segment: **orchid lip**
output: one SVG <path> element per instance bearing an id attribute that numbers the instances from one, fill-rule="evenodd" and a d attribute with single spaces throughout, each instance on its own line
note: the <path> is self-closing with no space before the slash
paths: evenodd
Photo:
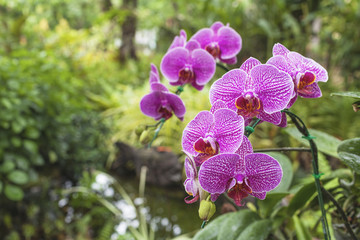
<path id="1" fill-rule="evenodd" d="M 238 110 L 238 114 L 243 116 L 247 118 L 251 118 L 257 116 L 261 107 L 261 102 L 260 100 L 254 93 L 250 92 L 246 92 L 246 93 L 236 99 L 235 102 L 236 107 Z"/>
<path id="2" fill-rule="evenodd" d="M 200 153 L 204 153 L 210 155 L 214 155 L 218 153 L 218 144 L 213 138 L 209 137 L 204 139 L 203 138 L 199 138 L 194 144 L 194 150 Z"/>
<path id="3" fill-rule="evenodd" d="M 301 90 L 310 85 L 314 83 L 316 79 L 316 77 L 314 73 L 306 71 L 305 73 L 299 73 L 296 75 L 297 85 L 298 90 Z"/>
<path id="4" fill-rule="evenodd" d="M 218 58 L 220 56 L 221 52 L 218 44 L 216 43 L 212 43 L 208 44 L 205 48 L 205 50 L 209 52 L 214 58 Z"/>
<path id="5" fill-rule="evenodd" d="M 183 83 L 184 84 L 193 82 L 195 79 L 195 74 L 191 68 L 186 66 L 187 67 L 185 67 L 179 71 L 179 82 Z"/>

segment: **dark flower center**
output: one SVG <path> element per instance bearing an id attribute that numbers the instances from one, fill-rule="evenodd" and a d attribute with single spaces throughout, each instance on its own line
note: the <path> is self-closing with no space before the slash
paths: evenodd
<path id="1" fill-rule="evenodd" d="M 166 120 L 170 118 L 172 115 L 172 111 L 170 110 L 166 107 L 159 107 L 161 108 L 157 111 L 162 114 L 161 118 L 165 118 Z"/>
<path id="2" fill-rule="evenodd" d="M 195 75 L 194 73 L 190 68 L 186 67 L 182 69 L 181 69 L 179 73 L 179 81 L 183 84 L 190 83 L 194 81 L 195 79 Z"/>
<path id="3" fill-rule="evenodd" d="M 219 47 L 218 44 L 214 43 L 213 43 L 206 45 L 205 50 L 209 52 L 214 58 L 219 58 L 221 52 Z"/>
<path id="4" fill-rule="evenodd" d="M 209 140 L 206 139 L 200 138 L 194 143 L 194 147 L 195 151 L 209 155 L 214 155 L 218 154 L 218 143 L 215 141 L 214 140 L 212 145 Z"/>
<path id="5" fill-rule="evenodd" d="M 244 182 L 237 182 L 228 192 L 228 196 L 233 199 L 238 206 L 241 206 L 241 203 L 242 199 L 243 199 L 249 195 L 249 193 L 252 193 L 252 189 L 243 181 Z"/>
<path id="6" fill-rule="evenodd" d="M 310 85 L 314 83 L 316 79 L 315 73 L 314 75 L 312 72 L 304 72 L 306 73 L 301 76 L 299 81 L 297 85 L 298 90 L 301 90 Z"/>
<path id="7" fill-rule="evenodd" d="M 257 116 L 259 112 L 261 105 L 260 99 L 255 96 L 254 95 L 252 92 L 249 92 L 239 97 L 235 100 L 235 104 L 238 110 L 237 111 L 238 114 L 243 116 L 246 118 L 251 118 Z"/>

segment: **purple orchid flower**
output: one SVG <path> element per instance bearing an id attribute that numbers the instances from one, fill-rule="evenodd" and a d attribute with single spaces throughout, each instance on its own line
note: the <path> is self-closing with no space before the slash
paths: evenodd
<path id="1" fill-rule="evenodd" d="M 221 61 L 228 64 L 235 64 L 237 61 L 236 55 L 240 52 L 242 45 L 242 40 L 240 35 L 233 29 L 228 24 L 225 26 L 220 22 L 216 22 L 209 28 L 205 28 L 200 30 L 192 36 L 191 40 L 195 40 L 199 42 L 202 48 L 208 51 L 215 59 L 219 59 Z"/>
<path id="2" fill-rule="evenodd" d="M 225 74 L 213 84 L 210 90 L 210 101 L 212 105 L 219 100 L 225 102 L 228 108 L 236 112 L 244 117 L 246 124 L 250 122 L 253 117 L 257 117 L 261 120 L 269 122 L 278 125 L 281 121 L 281 112 L 288 104 L 293 94 L 293 82 L 289 74 L 282 71 L 271 65 L 265 64 L 261 64 L 260 61 L 254 58 L 250 58 L 244 62 L 239 69 L 233 69 Z"/>
<path id="3" fill-rule="evenodd" d="M 202 90 L 205 84 L 209 82 L 215 73 L 216 63 L 212 56 L 208 52 L 201 48 L 199 43 L 193 40 L 188 41 L 190 42 L 185 43 L 186 39 L 186 35 L 184 31 L 182 31 L 177 39 L 174 40 L 171 46 L 168 51 L 163 58 L 160 67 L 163 74 L 169 81 L 170 84 L 175 86 L 179 85 L 190 84 L 198 90 Z"/>
<path id="4" fill-rule="evenodd" d="M 246 154 L 228 153 L 220 154 L 212 157 L 202 164 L 200 168 L 198 177 L 200 185 L 203 189 L 211 194 L 211 200 L 215 201 L 220 194 L 227 192 L 228 196 L 234 199 L 235 203 L 240 207 L 242 199 L 250 195 L 260 199 L 265 199 L 267 192 L 272 190 L 280 184 L 282 176 L 282 169 L 280 165 L 275 159 L 268 155 L 260 153 L 252 153 L 251 144 L 249 148 L 249 142 L 245 141 L 239 151 L 244 152 Z"/>
<path id="5" fill-rule="evenodd" d="M 167 88 L 162 84 L 160 83 L 160 79 L 158 71 L 155 65 L 151 64 L 151 68 L 149 80 L 150 85 L 151 93 L 146 95 L 141 99 L 140 104 L 140 108 L 143 113 L 144 114 L 153 118 L 156 120 L 160 120 L 162 118 L 168 119 L 174 114 L 181 120 L 183 120 L 186 111 L 185 106 L 183 102 L 180 97 L 175 94 L 169 92 Z"/>
<path id="6" fill-rule="evenodd" d="M 189 196 L 188 196 L 184 199 L 186 203 L 190 204 L 191 203 L 195 202 L 199 199 L 201 191 L 203 191 L 200 186 L 198 179 L 198 175 L 196 166 L 194 160 L 190 157 L 186 157 L 185 159 L 184 168 L 185 166 L 186 179 L 184 182 L 185 191 L 187 192 Z M 193 197 L 193 198 L 189 200 L 189 197 Z"/>
<path id="7" fill-rule="evenodd" d="M 322 96 L 321 90 L 318 85 L 318 82 L 326 82 L 328 79 L 328 74 L 326 70 L 319 64 L 313 60 L 309 58 L 307 58 L 296 52 L 290 51 L 284 46 L 280 43 L 276 43 L 273 48 L 273 57 L 268 60 L 267 63 L 276 66 L 277 68 L 290 74 L 294 82 L 295 91 L 295 95 L 289 104 L 288 109 L 294 103 L 298 95 L 305 98 L 317 98 Z"/>
<path id="8" fill-rule="evenodd" d="M 244 130 L 244 121 L 242 117 L 237 115 L 237 113 L 231 110 L 222 108 L 215 110 L 213 107 L 212 111 L 203 111 L 197 114 L 197 115 L 185 128 L 183 132 L 182 142 L 183 150 L 193 156 L 197 166 L 199 166 L 208 158 L 219 153 L 233 153 L 238 149 L 242 142 Z"/>
<path id="9" fill-rule="evenodd" d="M 181 30 L 179 36 L 175 36 L 174 40 L 173 41 L 168 50 L 168 51 L 176 47 L 185 47 L 187 40 L 187 35 L 185 31 L 183 30 Z"/>

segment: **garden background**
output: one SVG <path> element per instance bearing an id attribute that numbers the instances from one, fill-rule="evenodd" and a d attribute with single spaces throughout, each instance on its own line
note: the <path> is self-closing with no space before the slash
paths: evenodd
<path id="1" fill-rule="evenodd" d="M 350 182 L 356 174 L 339 160 L 336 149 L 340 141 L 360 136 L 360 114 L 353 111 L 354 98 L 330 95 L 335 92 L 359 91 L 360 83 L 360 2 L 353 0 L 253 0 L 172 1 L 120 0 L 0 0 L 0 237 L 7 240 L 33 239 L 163 239 L 192 237 L 203 222 L 198 218 L 197 203 L 188 206 L 183 200 L 186 195 L 183 186 L 181 135 L 185 126 L 199 111 L 209 109 L 208 93 L 212 82 L 222 76 L 223 70 L 218 68 L 214 78 L 200 91 L 186 87 L 181 95 L 187 109 L 184 121 L 172 118 L 167 121 L 153 144 L 154 150 L 145 150 L 135 131 L 139 126 L 155 124 L 154 120 L 142 114 L 139 108 L 140 98 L 149 92 L 148 80 L 151 62 L 158 66 L 174 37 L 183 28 L 190 37 L 199 29 L 210 26 L 216 21 L 230 24 L 242 37 L 243 45 L 234 69 L 251 55 L 264 63 L 272 54 L 272 46 L 279 41 L 289 49 L 314 59 L 327 69 L 329 76 L 328 84 L 320 84 L 323 94 L 321 99 L 299 99 L 292 108 L 310 128 L 332 135 L 318 138 L 321 172 L 336 180 L 331 187 L 336 188 L 340 178 Z M 281 225 L 285 235 L 295 239 L 309 239 L 307 234 L 321 238 L 321 228 L 314 217 L 319 211 L 310 197 L 304 200 L 303 213 Z M 284 129 L 266 123 L 259 125 L 251 138 L 255 149 L 266 148 L 307 146 L 295 138 L 294 129 Z M 304 186 L 312 180 L 311 162 L 308 152 L 286 152 L 291 162 L 287 171 L 288 188 Z M 359 233 L 360 203 L 359 184 L 355 183 L 348 191 L 335 194 L 347 214 L 355 232 Z M 329 205 L 328 211 L 332 226 L 332 234 L 339 239 L 346 239 L 346 230 L 338 213 Z M 144 163 L 156 165 L 145 172 L 140 165 Z M 217 206 L 220 215 L 223 199 Z M 163 179 L 150 179 L 153 174 Z M 256 207 L 250 200 L 249 209 Z M 300 231 L 295 219 L 300 219 Z M 159 162 L 147 162 L 159 158 Z"/>

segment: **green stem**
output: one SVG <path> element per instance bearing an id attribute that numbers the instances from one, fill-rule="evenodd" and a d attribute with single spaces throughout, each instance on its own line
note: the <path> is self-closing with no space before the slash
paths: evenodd
<path id="1" fill-rule="evenodd" d="M 222 64 L 217 62 L 216 65 L 221 68 L 227 72 L 231 70 Z"/>
<path id="2" fill-rule="evenodd" d="M 148 149 L 149 147 L 150 149 L 153 142 L 157 137 L 166 120 L 167 119 L 163 118 L 158 122 L 157 126 L 158 125 L 157 129 L 155 131 L 154 135 L 152 139 L 148 145 Z"/>
<path id="3" fill-rule="evenodd" d="M 326 190 L 325 188 L 321 187 L 321 189 L 325 194 L 330 201 L 334 204 L 344 221 L 345 225 L 346 228 L 351 236 L 351 239 L 356 240 L 357 238 L 351 227 L 347 217 L 345 213 L 342 208 L 336 200 L 331 194 L 331 193 Z"/>
<path id="4" fill-rule="evenodd" d="M 184 86 L 186 85 L 181 85 L 180 87 L 179 85 L 175 93 L 176 95 L 180 95 L 184 90 Z"/>
<path id="5" fill-rule="evenodd" d="M 257 149 L 252 150 L 255 152 L 274 152 L 291 151 L 298 151 L 307 152 L 311 152 L 311 149 L 309 148 L 296 148 L 288 147 L 285 147 L 281 148 L 273 148 Z"/>
<path id="6" fill-rule="evenodd" d="M 295 114 L 291 112 L 287 109 L 285 109 L 281 112 L 285 112 L 291 119 L 294 124 L 298 130 L 303 136 L 303 138 L 307 139 L 309 142 L 311 150 L 312 155 L 312 159 L 313 175 L 315 179 L 315 183 L 318 195 L 318 199 L 322 215 L 321 219 L 323 230 L 325 240 L 329 239 L 330 240 L 331 238 L 328 223 L 326 217 L 326 213 L 324 205 L 323 198 L 320 181 L 319 179 L 321 175 L 319 172 L 318 159 L 318 150 L 316 145 L 313 139 L 314 137 L 310 135 L 310 134 L 306 126 L 302 120 Z"/>
<path id="7" fill-rule="evenodd" d="M 249 125 L 250 126 L 246 126 L 245 129 L 245 136 L 248 137 L 254 132 L 254 128 L 259 124 L 260 121 L 261 120 L 257 118 L 253 120 Z"/>
<path id="8" fill-rule="evenodd" d="M 202 230 L 205 226 L 207 222 L 207 221 L 204 220 L 201 226 L 201 228 Z"/>

